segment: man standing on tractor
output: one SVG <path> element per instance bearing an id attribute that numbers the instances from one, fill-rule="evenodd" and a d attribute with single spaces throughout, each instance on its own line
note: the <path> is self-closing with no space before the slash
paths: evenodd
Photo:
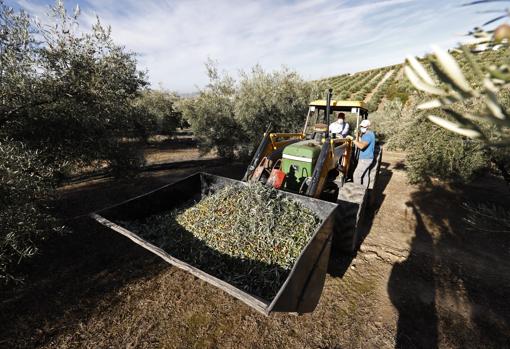
<path id="1" fill-rule="evenodd" d="M 341 112 L 338 115 L 338 120 L 334 122 L 329 125 L 329 132 L 335 134 L 344 138 L 348 135 L 349 131 L 349 125 L 345 120 L 345 114 Z"/>
<path id="2" fill-rule="evenodd" d="M 370 172 L 371 166 L 374 160 L 375 143 L 376 141 L 374 132 L 367 129 L 370 127 L 370 121 L 366 119 L 361 121 L 360 126 L 361 139 L 358 132 L 356 139 L 352 141 L 360 151 L 357 165 L 353 175 L 353 182 L 368 187 L 370 178 Z"/>

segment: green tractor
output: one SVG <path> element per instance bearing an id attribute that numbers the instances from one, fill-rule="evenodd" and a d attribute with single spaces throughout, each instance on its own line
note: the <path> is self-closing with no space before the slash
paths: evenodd
<path id="1" fill-rule="evenodd" d="M 365 206 L 369 199 L 373 200 L 372 192 L 378 176 L 382 151 L 377 146 L 368 187 L 353 183 L 350 179 L 357 163 L 358 153 L 349 135 L 345 138 L 329 132 L 331 113 L 340 112 L 353 113 L 356 117 L 355 129 L 358 130 L 361 120 L 368 118 L 368 112 L 363 101 L 337 101 L 332 99 L 332 90 L 330 89 L 325 100 L 317 100 L 310 103 L 302 133 L 271 133 L 269 128 L 265 133 L 245 174 L 243 180 L 249 182 L 259 181 L 278 189 L 338 203 L 342 207 L 336 228 L 339 232 L 334 240 L 334 245 L 343 250 L 354 251 L 359 241 L 357 234 L 357 227 Z"/>

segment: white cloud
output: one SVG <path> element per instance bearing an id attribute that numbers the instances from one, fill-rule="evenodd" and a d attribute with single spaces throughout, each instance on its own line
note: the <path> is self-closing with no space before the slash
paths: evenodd
<path id="1" fill-rule="evenodd" d="M 266 69 L 274 69 L 284 65 L 297 70 L 306 78 L 316 78 L 365 69 L 401 61 L 406 53 L 421 53 L 433 43 L 453 45 L 451 33 L 434 35 L 433 31 L 445 27 L 445 13 L 437 12 L 452 7 L 439 0 L 437 6 L 424 6 L 422 1 L 404 0 L 363 2 L 324 0 L 287 1 L 277 0 L 248 1 L 220 0 L 159 1 L 153 0 L 139 1 L 88 0 L 81 4 L 83 26 L 90 27 L 98 14 L 102 22 L 112 26 L 112 34 L 117 42 L 138 53 L 141 67 L 149 70 L 150 80 L 156 88 L 160 81 L 164 87 L 184 92 L 188 92 L 206 83 L 204 63 L 209 56 L 219 62 L 221 68 L 233 73 L 240 69 L 248 69 L 257 63 Z M 19 4 L 34 13 L 41 13 L 42 7 L 27 0 L 18 0 Z M 463 28 L 462 20 L 457 20 L 457 27 L 465 31 L 476 24 Z"/>

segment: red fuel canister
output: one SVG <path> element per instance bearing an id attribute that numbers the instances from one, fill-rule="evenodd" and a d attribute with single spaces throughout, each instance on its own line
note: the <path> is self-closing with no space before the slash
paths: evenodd
<path id="1" fill-rule="evenodd" d="M 273 169 L 267 182 L 267 186 L 268 184 L 276 189 L 280 189 L 282 185 L 286 175 L 284 172 L 279 169 Z"/>

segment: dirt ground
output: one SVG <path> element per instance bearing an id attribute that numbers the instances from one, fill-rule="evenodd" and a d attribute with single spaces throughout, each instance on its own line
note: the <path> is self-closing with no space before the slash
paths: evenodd
<path id="1" fill-rule="evenodd" d="M 169 162 L 194 160 L 198 158 L 202 160 L 216 158 L 217 156 L 214 151 L 207 154 L 202 154 L 200 157 L 196 148 L 196 143 L 192 136 L 182 136 L 177 139 L 165 140 L 153 143 L 144 151 L 145 158 L 148 165 L 164 164 Z"/>
<path id="2" fill-rule="evenodd" d="M 164 262 L 121 236 L 93 224 L 86 218 L 68 220 L 74 233 L 48 241 L 39 256 L 24 267 L 27 274 L 25 284 L 0 291 L 0 347 L 85 348 L 194 348 L 198 347 L 253 348 L 483 348 L 510 348 L 510 235 L 469 230 L 462 218 L 466 215 L 461 203 L 487 201 L 510 205 L 510 188 L 493 178 L 487 178 L 469 186 L 457 188 L 437 183 L 422 188 L 406 183 L 404 154 L 385 152 L 380 180 L 376 189 L 377 199 L 361 230 L 365 238 L 355 258 L 337 257 L 330 259 L 330 269 L 319 305 L 313 313 L 305 315 L 276 314 L 266 317 L 212 286 Z M 135 180 L 117 182 L 107 179 L 91 181 L 63 188 L 61 211 L 68 217 L 75 217 L 180 179 L 189 174 L 202 170 L 239 179 L 244 171 L 244 164 L 218 164 L 216 160 L 202 160 L 188 167 L 147 173 Z"/>

